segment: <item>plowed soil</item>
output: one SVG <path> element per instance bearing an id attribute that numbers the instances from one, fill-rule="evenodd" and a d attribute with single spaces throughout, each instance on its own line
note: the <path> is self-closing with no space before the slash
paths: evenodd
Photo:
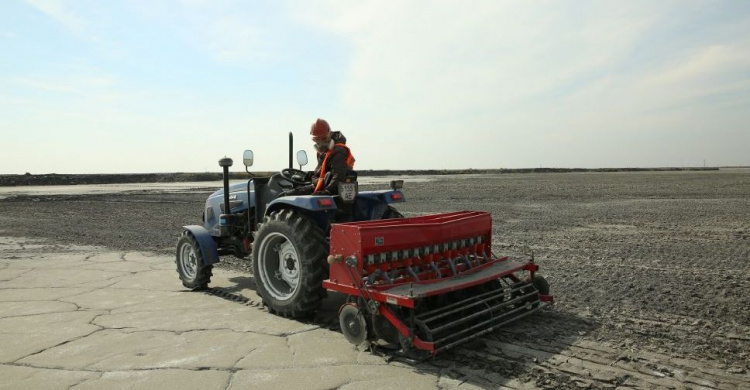
<path id="1" fill-rule="evenodd" d="M 484 210 L 493 214 L 493 247 L 495 254 L 521 258 L 524 246 L 531 247 L 556 299 L 554 308 L 524 319 L 480 340 L 414 366 L 468 384 L 484 387 L 536 385 L 545 388 L 750 388 L 750 264 L 750 170 L 727 170 L 710 172 L 665 172 L 518 174 L 444 177 L 437 181 L 405 183 L 407 202 L 396 207 L 407 216 L 461 210 Z M 172 253 L 181 225 L 200 223 L 200 213 L 209 190 L 180 193 L 133 192 L 119 195 L 27 197 L 21 196 L 0 200 L 0 229 L 4 235 L 48 238 L 63 243 L 99 245 L 117 249 Z M 250 270 L 242 260 L 227 258 L 223 267 Z M 366 190 L 383 186 L 360 186 Z"/>

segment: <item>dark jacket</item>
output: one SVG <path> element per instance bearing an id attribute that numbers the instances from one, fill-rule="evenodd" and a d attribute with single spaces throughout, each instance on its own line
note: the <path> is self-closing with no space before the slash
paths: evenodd
<path id="1" fill-rule="evenodd" d="M 330 180 L 324 183 L 323 189 L 333 194 L 337 194 L 338 190 L 338 184 L 345 181 L 346 175 L 349 170 L 348 163 L 350 152 L 347 147 L 338 146 L 334 146 L 326 164 L 325 171 L 326 174 L 330 173 Z M 312 181 L 314 187 L 320 177 L 322 165 L 325 158 L 326 152 L 317 152 L 317 158 L 318 164 L 313 174 Z M 346 137 L 339 131 L 332 131 L 331 138 L 334 144 L 346 144 Z"/>

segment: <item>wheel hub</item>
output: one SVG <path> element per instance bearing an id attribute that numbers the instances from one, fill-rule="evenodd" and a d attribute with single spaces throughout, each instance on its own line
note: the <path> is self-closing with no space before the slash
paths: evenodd
<path id="1" fill-rule="evenodd" d="M 294 259 L 290 258 L 287 258 L 285 262 L 286 262 L 286 266 L 287 270 L 292 271 L 296 270 L 295 269 L 295 263 Z"/>
<path id="2" fill-rule="evenodd" d="M 278 233 L 273 233 L 266 237 L 261 244 L 259 256 L 260 256 L 258 275 L 263 281 L 270 295 L 276 299 L 282 301 L 290 299 L 299 288 L 299 257 L 294 246 L 285 235 Z"/>
<path id="3" fill-rule="evenodd" d="M 180 266 L 182 269 L 183 273 L 187 278 L 191 279 L 195 278 L 197 271 L 198 266 L 197 261 L 197 255 L 192 245 L 186 243 L 181 247 L 180 254 Z"/>
<path id="4" fill-rule="evenodd" d="M 279 263 L 282 280 L 289 284 L 291 286 L 296 286 L 299 277 L 298 266 L 298 257 L 293 245 L 288 241 L 280 245 L 279 252 L 279 257 L 280 259 Z"/>

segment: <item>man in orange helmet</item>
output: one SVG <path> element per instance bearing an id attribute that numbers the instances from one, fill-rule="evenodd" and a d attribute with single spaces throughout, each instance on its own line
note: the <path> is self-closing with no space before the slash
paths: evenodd
<path id="1" fill-rule="evenodd" d="M 345 182 L 347 172 L 353 169 L 355 160 L 347 145 L 345 136 L 340 131 L 331 131 L 329 124 L 324 119 L 317 119 L 311 126 L 310 132 L 317 154 L 318 164 L 312 175 L 312 185 L 285 192 L 286 195 L 312 194 L 317 195 L 337 195 L 339 183 Z"/>
<path id="2" fill-rule="evenodd" d="M 318 164 L 313 174 L 312 181 L 314 188 L 313 194 L 336 194 L 338 190 L 338 184 L 345 181 L 345 178 L 348 171 L 353 169 L 355 160 L 346 144 L 346 138 L 341 132 L 337 131 L 332 132 L 328 123 L 322 119 L 317 119 L 311 126 L 310 134 L 315 145 Z M 326 174 L 330 173 L 330 179 L 326 181 Z"/>

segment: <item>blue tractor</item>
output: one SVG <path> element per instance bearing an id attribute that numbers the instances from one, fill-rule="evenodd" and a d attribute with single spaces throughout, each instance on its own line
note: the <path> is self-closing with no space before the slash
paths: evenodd
<path id="1" fill-rule="evenodd" d="M 319 307 L 326 293 L 322 283 L 328 276 L 329 235 L 332 224 L 338 223 L 403 217 L 391 204 L 406 201 L 401 190 L 404 181 L 391 181 L 389 190 L 365 191 L 359 192 L 356 172 L 350 171 L 345 182 L 340 183 L 338 194 L 334 196 L 299 195 L 287 196 L 284 192 L 311 184 L 311 173 L 300 169 L 307 164 L 307 155 L 303 149 L 296 154 L 300 170 L 292 166 L 293 135 L 289 133 L 289 167 L 268 177 L 253 177 L 249 170 L 253 163 L 253 152 L 247 149 L 243 155 L 244 167 L 251 178 L 245 182 L 229 184 L 229 168 L 233 162 L 225 157 L 218 162 L 223 169 L 223 187 L 208 197 L 203 212 L 202 225 L 185 225 L 177 241 L 176 260 L 178 274 L 184 286 L 192 290 L 201 290 L 209 286 L 213 265 L 219 262 L 221 256 L 229 255 L 251 261 L 258 293 L 272 311 L 283 316 L 295 318 L 309 316 Z"/>

